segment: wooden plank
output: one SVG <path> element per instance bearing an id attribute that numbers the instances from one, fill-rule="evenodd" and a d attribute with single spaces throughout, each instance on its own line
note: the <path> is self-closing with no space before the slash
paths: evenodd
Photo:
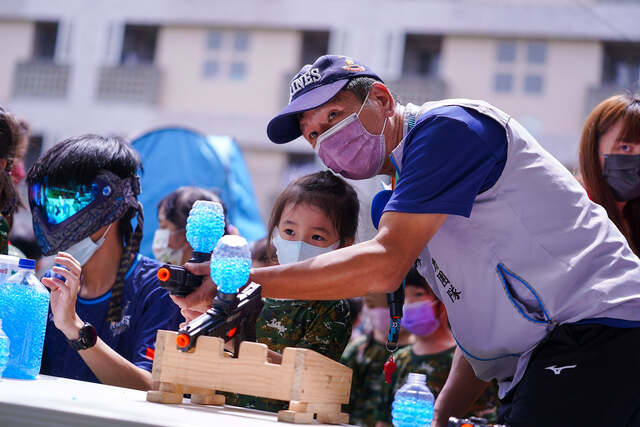
<path id="1" fill-rule="evenodd" d="M 295 353 L 296 356 L 291 400 L 310 402 L 342 403 L 347 404 L 349 400 L 352 376 L 352 370 L 335 361 L 312 350 L 286 347 L 283 352 L 283 360 L 290 353 Z"/>
<path id="2" fill-rule="evenodd" d="M 176 349 L 176 332 L 158 331 L 155 358 L 152 373 L 154 382 L 183 385 L 185 389 L 196 388 L 231 392 L 288 401 L 293 400 L 318 403 L 348 403 L 352 373 L 350 369 L 309 349 L 285 348 L 281 365 L 266 362 L 267 345 L 243 341 L 240 347 L 238 359 L 225 357 L 223 351 L 223 339 L 205 336 L 199 337 L 195 349 L 189 352 L 182 352 Z M 284 416 L 303 420 L 306 416 L 289 414 Z"/>
<path id="3" fill-rule="evenodd" d="M 302 424 L 309 424 L 314 422 L 314 414 L 312 413 L 299 412 L 288 410 L 282 410 L 278 412 L 278 421 L 282 422 L 286 422 Z"/>
<path id="4" fill-rule="evenodd" d="M 210 405 L 223 406 L 225 403 L 225 396 L 211 392 L 212 393 L 200 394 L 192 394 L 190 399 L 192 403 L 202 405 Z"/>
<path id="5" fill-rule="evenodd" d="M 348 424 L 349 420 L 349 415 L 346 413 L 338 412 L 336 413 L 319 413 L 316 418 L 319 423 L 328 424 Z"/>
<path id="6" fill-rule="evenodd" d="M 223 357 L 223 339 L 204 336 L 199 338 L 194 351 L 185 353 L 177 350 L 175 346 L 176 333 L 167 331 L 159 331 L 156 346 L 161 348 L 160 352 L 156 351 L 153 370 L 154 381 L 183 384 L 192 386 L 283 400 L 290 400 L 291 379 L 293 375 L 293 366 L 273 364 L 266 362 L 266 345 L 256 343 L 242 342 L 238 359 Z M 162 346 L 157 345 L 162 341 Z"/>

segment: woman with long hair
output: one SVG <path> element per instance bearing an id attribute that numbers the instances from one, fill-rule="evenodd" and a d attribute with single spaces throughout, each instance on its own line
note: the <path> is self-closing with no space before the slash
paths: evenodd
<path id="1" fill-rule="evenodd" d="M 640 255 L 640 95 L 625 94 L 611 97 L 599 104 L 589 115 L 584 126 L 580 146 L 580 170 L 585 187 L 591 199 L 605 208 L 609 217 L 621 231 L 636 255 Z"/>
<path id="2" fill-rule="evenodd" d="M 13 215 L 21 204 L 19 197 L 11 177 L 11 172 L 19 140 L 19 131 L 18 124 L 14 117 L 0 106 L 0 254 L 8 254 L 8 236 L 12 221 Z"/>

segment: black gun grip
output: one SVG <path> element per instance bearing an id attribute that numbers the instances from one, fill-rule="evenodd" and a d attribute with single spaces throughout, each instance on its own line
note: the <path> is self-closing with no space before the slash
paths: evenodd
<path id="1" fill-rule="evenodd" d="M 191 293 L 201 285 L 205 276 L 201 276 L 193 274 L 183 266 L 167 264 L 158 269 L 157 275 L 161 287 L 168 290 L 172 295 L 183 297 Z M 195 252 L 194 250 L 192 257 L 188 262 L 191 263 L 200 263 L 208 261 L 212 257 L 210 253 Z"/>

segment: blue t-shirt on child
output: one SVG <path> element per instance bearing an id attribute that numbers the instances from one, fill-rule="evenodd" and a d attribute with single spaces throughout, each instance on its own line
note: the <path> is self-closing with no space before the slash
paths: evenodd
<path id="1" fill-rule="evenodd" d="M 133 264 L 125 277 L 123 292 L 123 318 L 118 322 L 107 322 L 105 318 L 108 310 L 111 295 L 111 291 L 100 297 L 88 300 L 77 297 L 76 312 L 84 322 L 89 322 L 96 328 L 98 335 L 107 345 L 136 366 L 148 371 L 152 370 L 152 360 L 147 357 L 147 348 L 155 349 L 156 334 L 158 329 L 177 330 L 180 323 L 184 321 L 177 306 L 172 302 L 167 291 L 159 287 L 156 273 L 161 264 L 156 261 L 138 254 Z M 41 373 L 61 377 L 94 382 L 99 381 L 75 350 L 71 348 L 63 334 L 55 327 L 52 315 L 49 311 Z"/>

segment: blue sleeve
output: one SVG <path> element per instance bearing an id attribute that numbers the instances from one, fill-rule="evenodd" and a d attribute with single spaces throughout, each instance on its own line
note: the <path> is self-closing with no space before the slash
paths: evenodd
<path id="1" fill-rule="evenodd" d="M 134 365 L 151 372 L 153 361 L 147 357 L 147 349 L 155 349 L 156 336 L 159 329 L 176 331 L 184 320 L 177 305 L 173 303 L 167 291 L 159 287 L 156 272 L 159 264 L 143 257 L 138 273 L 130 280 L 137 280 L 141 290 L 138 297 L 136 312 L 136 323 L 133 346 L 132 347 L 133 353 L 131 361 Z"/>
<path id="2" fill-rule="evenodd" d="M 420 120 L 407 137 L 403 153 L 401 172 L 394 192 L 384 210 L 411 213 L 436 213 L 458 215 L 469 218 L 476 195 L 489 188 L 496 182 L 502 171 L 506 158 L 507 143 L 504 128 L 492 119 L 477 112 L 471 112 L 461 107 L 446 107 L 441 114 L 434 114 Z"/>
<path id="3" fill-rule="evenodd" d="M 144 303 L 144 307 L 138 328 L 136 344 L 134 357 L 132 363 L 137 366 L 148 371 L 152 370 L 153 361 L 147 357 L 147 349 L 155 349 L 157 331 L 161 329 L 174 331 L 178 329 L 180 323 L 184 320 L 180 314 L 178 306 L 171 300 L 166 290 L 158 287 L 148 294 Z"/>

